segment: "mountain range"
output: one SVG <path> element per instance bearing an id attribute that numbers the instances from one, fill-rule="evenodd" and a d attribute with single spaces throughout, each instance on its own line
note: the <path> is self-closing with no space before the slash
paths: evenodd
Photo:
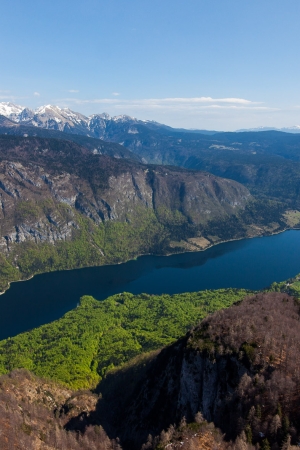
<path id="1" fill-rule="evenodd" d="M 297 126 L 279 128 L 273 127 L 260 127 L 256 128 L 244 129 L 236 130 L 239 132 L 248 132 L 253 131 L 257 132 L 264 131 L 272 131 L 270 130 L 280 131 L 288 133 L 300 133 L 300 125 L 295 125 Z"/>
<path id="2" fill-rule="evenodd" d="M 68 108 L 62 108 L 52 105 L 48 105 L 42 106 L 34 110 L 7 102 L 2 102 L 0 105 L 0 114 L 15 122 L 23 125 L 27 125 L 65 132 L 74 134 L 85 135 L 89 137 L 95 137 L 99 139 L 105 139 L 108 133 L 107 129 L 113 128 L 115 124 L 125 127 L 129 134 L 137 134 L 138 132 L 134 126 L 138 124 L 141 125 L 147 125 L 151 129 L 159 129 L 172 130 L 172 128 L 152 121 L 148 121 L 138 120 L 132 117 L 125 115 L 111 117 L 106 113 L 92 115 L 87 117 L 77 112 L 73 112 Z"/>
<path id="3" fill-rule="evenodd" d="M 276 283 L 261 293 L 232 289 L 166 296 L 119 294 L 101 302 L 85 295 L 75 310 L 69 312 L 60 320 L 1 342 L 0 363 L 0 392 L 0 420 L 1 448 L 94 450 L 170 450 L 217 449 L 221 450 L 288 449 L 299 442 L 299 303 L 299 276 L 289 282 Z M 168 254 L 185 251 L 198 251 L 222 241 L 275 233 L 300 226 L 300 135 L 275 131 L 224 133 L 181 130 L 149 121 L 142 121 L 126 116 L 93 115 L 89 117 L 50 105 L 33 110 L 2 102 L 0 109 L 0 288 L 5 291 L 11 281 L 26 279 L 37 273 L 103 264 L 115 264 L 143 254 Z M 80 390 L 76 388 L 93 388 L 93 392 Z M 18 369 L 25 367 L 36 374 Z"/>
<path id="4" fill-rule="evenodd" d="M 151 130 L 173 133 L 198 133 L 208 135 L 214 135 L 223 132 L 219 131 L 211 130 L 173 128 L 169 126 L 153 121 L 147 120 L 140 120 L 126 115 L 122 115 L 111 117 L 108 113 L 95 114 L 88 116 L 73 111 L 68 108 L 63 108 L 53 105 L 45 105 L 33 110 L 29 108 L 14 104 L 10 102 L 0 102 L 0 114 L 16 122 L 21 124 L 61 131 L 69 133 L 81 134 L 102 139 L 109 138 L 115 123 L 120 127 L 125 128 L 129 134 L 138 134 L 139 132 L 134 125 L 142 125 Z M 289 133 L 300 133 L 300 125 L 282 128 L 270 127 L 263 127 L 237 130 L 237 132 L 243 132 L 278 131 Z"/>
<path id="5" fill-rule="evenodd" d="M 1 288 L 6 289 L 9 281 L 30 276 L 34 273 L 92 265 L 120 262 L 144 253 L 166 253 L 202 249 L 221 241 L 277 232 L 286 228 L 298 226 L 300 205 L 300 134 L 289 134 L 276 131 L 205 134 L 177 130 L 154 122 L 141 121 L 127 116 L 110 117 L 104 114 L 88 118 L 67 109 L 49 106 L 33 111 L 11 104 L 0 104 L 5 115 L 0 115 L 0 172 L 1 220 L 0 240 L 2 251 L 0 273 Z"/>
<path id="6" fill-rule="evenodd" d="M 106 114 L 94 115 L 88 118 L 80 114 L 53 106 L 40 107 L 36 112 L 10 104 L 1 103 L 1 110 L 6 116 L 0 116 L 0 133 L 21 136 L 31 136 L 69 140 L 96 153 L 138 161 L 148 164 L 180 166 L 189 169 L 207 171 L 218 176 L 234 180 L 245 185 L 253 195 L 283 202 L 291 208 L 298 208 L 300 187 L 300 134 L 286 133 L 274 130 L 257 132 L 232 132 L 209 134 L 201 132 L 175 129 L 150 121 L 141 121 L 128 116 L 111 117 Z"/>
<path id="7" fill-rule="evenodd" d="M 68 140 L 45 138 L 1 135 L 0 140 L 0 199 L 1 203 L 0 244 L 1 248 L 0 279 L 2 289 L 6 288 L 9 281 L 30 276 L 34 273 L 70 268 L 121 262 L 144 253 L 168 253 L 186 250 L 199 250 L 224 239 L 257 235 L 284 228 L 287 224 L 282 215 L 284 210 L 256 201 L 245 186 L 232 180 L 225 179 L 200 171 L 193 171 L 177 167 L 147 165 L 131 159 L 100 154 Z"/>

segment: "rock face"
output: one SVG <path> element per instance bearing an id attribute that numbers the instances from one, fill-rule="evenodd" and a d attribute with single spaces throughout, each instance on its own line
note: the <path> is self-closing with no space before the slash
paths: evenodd
<path id="1" fill-rule="evenodd" d="M 123 148 L 123 152 L 116 148 L 112 151 L 122 157 L 133 158 L 133 155 L 143 163 L 173 165 L 195 170 L 204 170 L 220 177 L 231 179 L 243 184 L 256 196 L 265 199 L 280 201 L 289 208 L 299 209 L 300 169 L 300 133 L 285 133 L 276 131 L 220 133 L 175 129 L 155 122 L 139 120 L 125 115 L 112 117 L 107 114 L 97 114 L 87 117 L 66 108 L 47 105 L 33 112 L 21 106 L 0 102 L 0 112 L 7 118 L 15 121 L 14 125 L 2 125 L 0 116 L 0 132 L 4 133 L 42 136 L 47 131 L 53 133 L 62 133 L 69 139 L 77 141 L 93 137 L 93 149 L 90 142 L 85 142 L 86 146 L 92 150 L 113 153 L 107 148 L 108 142 Z M 106 148 L 102 151 L 100 141 Z"/>
<path id="2" fill-rule="evenodd" d="M 299 311 L 300 304 L 298 300 L 285 294 L 273 292 L 252 296 L 226 310 L 222 310 L 205 319 L 201 324 L 172 346 L 164 349 L 158 356 L 153 359 L 127 404 L 128 409 L 122 430 L 125 441 L 139 442 L 145 440 L 148 434 L 157 435 L 170 424 L 177 423 L 184 417 L 191 422 L 199 410 L 207 421 L 211 421 L 225 433 L 228 438 L 235 438 L 243 432 L 248 433 L 254 444 L 267 437 L 274 449 L 290 434 L 294 443 L 298 441 L 300 432 L 299 423 L 299 374 L 300 362 L 297 349 L 300 344 Z"/>
<path id="3" fill-rule="evenodd" d="M 141 162 L 141 158 L 125 147 L 116 143 L 110 142 L 106 142 L 97 138 L 93 138 L 86 134 L 74 134 L 76 130 L 72 134 L 65 131 L 61 131 L 61 127 L 56 127 L 46 128 L 42 126 L 34 126 L 21 120 L 15 122 L 3 115 L 0 115 L 0 134 L 26 137 L 31 136 L 45 138 L 52 138 L 74 142 L 83 147 L 89 150 L 94 154 L 98 154 L 110 156 L 116 158 L 133 160 L 134 161 Z"/>
<path id="4" fill-rule="evenodd" d="M 7 102 L 0 102 L 0 114 L 17 123 L 43 128 L 51 130 L 55 130 L 73 134 L 85 135 L 102 139 L 107 138 L 116 124 L 116 129 L 120 128 L 124 129 L 130 134 L 139 134 L 134 125 L 148 123 L 126 115 L 111 117 L 107 113 L 99 114 L 95 114 L 87 117 L 77 112 L 72 111 L 68 108 L 63 108 L 53 105 L 45 105 L 34 110 Z"/>
<path id="5" fill-rule="evenodd" d="M 251 197 L 247 189 L 235 182 L 219 178 L 206 173 L 154 166 L 146 166 L 141 164 L 91 153 L 87 150 L 73 143 L 35 138 L 7 137 L 0 138 L 0 165 L 1 239 L 0 243 L 2 251 L 9 250 L 10 243 L 17 243 L 29 240 L 36 242 L 52 242 L 70 239 L 73 231 L 81 227 L 74 215 L 76 211 L 98 224 L 104 221 L 126 221 L 129 215 L 140 209 L 163 213 L 167 211 L 175 211 L 189 223 L 197 225 L 205 223 L 211 219 L 226 216 L 244 207 Z"/>

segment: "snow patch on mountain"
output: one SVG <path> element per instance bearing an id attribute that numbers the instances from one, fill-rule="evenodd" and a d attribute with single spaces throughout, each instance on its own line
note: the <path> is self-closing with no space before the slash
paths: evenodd
<path id="1" fill-rule="evenodd" d="M 117 134 L 119 129 L 133 135 L 139 133 L 137 125 L 147 124 L 153 128 L 170 128 L 151 120 L 139 120 L 133 117 L 126 115 L 120 115 L 111 117 L 108 113 L 94 114 L 88 117 L 82 114 L 63 107 L 49 104 L 41 106 L 34 110 L 9 102 L 0 102 L 0 114 L 15 122 L 48 129 L 56 130 L 93 137 L 106 140 L 107 136 L 108 130 L 115 129 Z M 263 127 L 239 130 L 237 131 L 262 131 L 275 130 L 290 133 L 300 133 L 300 125 L 288 127 L 282 128 Z"/>
<path id="2" fill-rule="evenodd" d="M 118 115 L 120 116 L 115 116 L 110 119 L 114 121 L 115 122 L 125 122 L 132 121 L 136 122 L 137 120 L 136 118 L 126 115 Z"/>
<path id="3" fill-rule="evenodd" d="M 17 120 L 18 116 L 25 108 L 19 105 L 14 104 L 10 102 L 0 102 L 0 114 L 4 116 L 13 120 Z"/>
<path id="4" fill-rule="evenodd" d="M 246 129 L 241 129 L 235 131 L 237 132 L 253 132 L 272 131 L 279 131 L 289 133 L 300 133 L 300 125 L 295 125 L 295 126 L 279 128 L 273 127 L 261 127 Z"/>

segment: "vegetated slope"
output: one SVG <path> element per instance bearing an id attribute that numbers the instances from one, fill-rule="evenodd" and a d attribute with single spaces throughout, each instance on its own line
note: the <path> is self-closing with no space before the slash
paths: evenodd
<path id="1" fill-rule="evenodd" d="M 114 424 L 119 424 L 117 431 L 130 448 L 139 448 L 139 443 L 144 441 L 149 433 L 156 435 L 173 423 L 179 423 L 183 416 L 190 422 L 199 410 L 207 420 L 211 421 L 223 431 L 228 439 L 244 433 L 249 443 L 259 443 L 264 449 L 270 444 L 272 449 L 279 449 L 290 434 L 293 444 L 297 443 L 300 437 L 299 396 L 300 361 L 299 356 L 300 334 L 300 307 L 299 300 L 284 293 L 269 292 L 256 294 L 229 308 L 219 311 L 205 319 L 182 339 L 165 349 L 150 362 L 145 373 L 125 405 L 119 400 L 118 408 L 126 410 L 126 416 L 116 415 Z M 105 409 L 99 402 L 99 410 L 103 417 Z M 111 387 L 109 396 L 113 397 Z"/>
<path id="2" fill-rule="evenodd" d="M 70 430 L 70 423 L 77 421 L 82 423 L 95 413 L 98 396 L 88 391 L 70 391 L 55 383 L 37 377 L 26 370 L 22 369 L 14 371 L 8 375 L 0 377 L 0 422 L 1 450 L 10 450 L 14 448 L 25 450 L 123 450 L 118 439 L 109 439 L 105 431 L 101 425 L 91 425 L 80 432 L 80 427 L 74 430 Z M 172 427 L 167 432 L 156 438 L 151 438 L 142 446 L 143 450 L 152 448 L 161 449 L 167 445 L 169 450 L 181 449 L 185 450 L 200 449 L 239 450 L 239 440 L 233 445 L 224 441 L 221 434 L 212 423 L 208 424 L 198 413 L 193 424 L 187 424 L 183 420 L 178 428 Z"/>
<path id="3" fill-rule="evenodd" d="M 221 240 L 251 236 L 283 229 L 286 225 L 286 220 L 282 215 L 285 210 L 281 205 L 268 202 L 255 202 L 245 187 L 233 181 L 219 178 L 207 173 L 162 166 L 148 166 L 133 161 L 95 154 L 73 142 L 33 137 L 2 136 L 0 138 L 0 187 L 1 203 L 0 244 L 1 248 L 0 279 L 2 289 L 6 287 L 8 281 L 27 277 L 40 272 L 124 261 L 143 253 L 163 253 L 186 250 L 198 250 Z"/>
<path id="4" fill-rule="evenodd" d="M 246 295 L 248 291 L 233 289 L 222 289 L 222 290 L 159 296 L 143 294 L 135 296 L 128 293 L 118 294 L 100 302 L 90 297 L 83 297 L 79 306 L 56 321 L 0 342 L 0 373 L 6 373 L 16 368 L 27 368 L 39 376 L 51 378 L 73 388 L 78 388 L 95 386 L 108 370 L 125 363 L 139 354 L 160 348 L 173 342 L 182 335 L 193 325 L 215 310 L 229 306 Z"/>
<path id="5" fill-rule="evenodd" d="M 183 132 L 165 133 L 151 130 L 145 125 L 139 125 L 140 132 L 135 134 L 128 133 L 128 128 L 122 130 L 122 134 L 118 135 L 118 139 L 112 134 L 107 136 L 106 140 L 111 140 L 115 141 L 125 139 L 123 144 L 144 158 L 149 162 L 180 165 L 185 166 L 191 156 L 202 158 L 202 152 L 207 152 L 213 156 L 215 152 L 221 155 L 223 151 L 229 151 L 235 154 L 278 156 L 288 160 L 300 161 L 300 135 L 285 133 L 277 131 L 218 133 L 210 136 L 195 132 L 193 133 L 187 131 Z M 141 127 L 145 126 L 145 130 Z"/>
<path id="6" fill-rule="evenodd" d="M 71 141 L 95 153 L 111 156 L 117 158 L 123 158 L 141 162 L 141 158 L 137 155 L 125 147 L 118 144 L 119 143 L 107 142 L 94 138 L 78 134 L 71 134 L 56 130 L 35 127 L 28 125 L 23 125 L 12 121 L 4 116 L 0 116 L 0 134 L 25 137 L 29 136 L 50 139 L 50 138 Z"/>
<path id="7" fill-rule="evenodd" d="M 192 169 L 208 171 L 216 175 L 235 180 L 246 185 L 252 193 L 261 197 L 265 196 L 271 199 L 278 199 L 291 205 L 299 207 L 300 171 L 300 135 L 291 134 L 273 131 L 256 133 L 221 133 L 210 136 L 194 133 L 164 134 L 148 130 L 141 130 L 139 134 L 131 135 L 125 129 L 122 134 L 107 139 L 116 140 L 140 156 L 144 161 L 149 163 L 170 164 Z"/>
<path id="8" fill-rule="evenodd" d="M 53 132 L 60 130 L 70 139 L 75 139 L 77 143 L 82 143 L 77 135 L 94 137 L 105 141 L 117 143 L 130 150 L 137 155 L 146 163 L 170 165 L 175 165 L 198 170 L 205 170 L 220 176 L 233 179 L 246 185 L 253 194 L 283 201 L 292 208 L 299 208 L 300 168 L 300 134 L 294 134 L 271 130 L 258 132 L 211 133 L 176 129 L 151 121 L 143 121 L 127 116 L 121 116 L 111 117 L 107 114 L 94 114 L 88 118 L 76 112 L 49 105 L 39 108 L 36 112 L 13 105 L 9 106 L 4 103 L 3 112 L 8 117 L 19 122 L 7 132 L 18 132 L 18 127 L 27 126 L 29 135 L 38 130 Z M 91 140 L 93 147 L 97 148 L 96 142 Z"/>
<path id="9" fill-rule="evenodd" d="M 122 367 L 109 371 L 96 390 L 98 396 L 88 391 L 72 391 L 48 380 L 39 379 L 22 370 L 0 377 L 0 427 L 3 449 L 8 449 L 15 445 L 21 448 L 46 449 L 58 448 L 107 449 L 143 450 L 182 449 L 188 450 L 201 449 L 247 450 L 262 449 L 288 449 L 299 440 L 299 360 L 298 356 L 300 305 L 299 300 L 285 293 L 271 292 L 252 294 L 228 308 L 220 310 L 205 319 L 178 341 L 159 351 L 145 353 L 145 351 L 173 340 L 177 332 L 182 332 L 190 320 L 203 318 L 207 313 L 245 297 L 246 291 L 220 290 L 170 296 L 134 296 L 127 294 L 112 297 L 102 303 L 84 297 L 81 306 L 58 321 L 1 343 L 2 363 L 12 357 L 12 364 L 32 366 L 39 360 L 40 373 L 60 379 L 55 372 L 47 373 L 46 367 L 58 368 L 62 363 L 64 376 L 68 371 L 80 381 L 80 364 L 85 365 L 79 385 L 92 378 L 86 376 L 89 356 L 93 356 L 93 364 L 110 361 Z M 226 442 L 215 426 L 219 426 L 225 435 Z"/>
<path id="10" fill-rule="evenodd" d="M 0 422 L 1 450 L 9 450 L 13 449 L 30 450 L 121 450 L 121 446 L 115 441 L 109 439 L 102 427 L 90 427 L 83 435 L 65 430 L 64 426 L 71 418 L 86 410 L 92 410 L 95 406 L 98 397 L 90 392 L 73 392 L 48 380 L 39 379 L 25 370 L 13 371 L 9 376 L 0 376 Z"/>
<path id="11" fill-rule="evenodd" d="M 252 194 L 262 198 L 265 197 L 272 199 L 276 199 L 281 201 L 291 208 L 300 208 L 299 200 L 300 184 L 300 162 L 286 159 L 278 156 L 254 153 L 253 155 L 240 152 L 234 153 L 230 151 L 223 151 L 217 150 L 212 154 L 206 151 L 200 156 L 191 156 L 184 166 L 198 170 L 206 170 L 218 175 L 238 181 L 248 187 Z"/>

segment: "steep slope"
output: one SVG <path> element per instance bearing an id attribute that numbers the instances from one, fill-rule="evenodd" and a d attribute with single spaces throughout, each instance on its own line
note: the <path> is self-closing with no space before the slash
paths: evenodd
<path id="1" fill-rule="evenodd" d="M 1 114 L 14 121 L 19 123 L 23 123 L 37 127 L 69 132 L 70 133 L 74 132 L 77 134 L 85 134 L 86 132 L 87 118 L 83 115 L 79 113 L 76 113 L 67 108 L 62 108 L 52 105 L 45 105 L 40 107 L 35 110 L 32 110 L 28 108 L 8 102 L 2 102 L 0 105 L 0 114 Z"/>
<path id="2" fill-rule="evenodd" d="M 204 320 L 201 324 L 176 343 L 165 349 L 151 361 L 145 373 L 127 405 L 118 405 L 128 410 L 122 425 L 118 430 L 131 448 L 145 440 L 149 433 L 156 435 L 171 423 L 178 423 L 184 415 L 188 421 L 192 420 L 197 411 L 201 412 L 207 420 L 212 421 L 226 433 L 227 438 L 234 438 L 244 431 L 249 442 L 260 443 L 266 438 L 274 449 L 281 445 L 290 434 L 294 443 L 298 442 L 300 434 L 299 421 L 299 371 L 300 363 L 298 352 L 300 343 L 299 312 L 299 301 L 283 293 L 266 293 L 253 296 L 230 308 L 218 312 Z M 119 415 L 115 422 L 122 420 Z"/>
<path id="3" fill-rule="evenodd" d="M 272 130 L 257 132 L 251 131 L 245 132 L 204 134 L 200 132 L 176 129 L 151 121 L 143 121 L 125 115 L 121 116 L 111 117 L 107 114 L 95 114 L 89 117 L 84 116 L 71 110 L 48 105 L 33 111 L 15 105 L 2 103 L 0 110 L 7 117 L 16 121 L 20 124 L 29 125 L 35 129 L 63 131 L 68 136 L 88 136 L 111 142 L 118 143 L 135 153 L 145 163 L 175 165 L 191 169 L 202 170 L 240 182 L 247 186 L 254 195 L 264 198 L 279 200 L 292 208 L 300 208 L 299 200 L 300 178 L 300 133 L 288 133 Z"/>
<path id="4" fill-rule="evenodd" d="M 168 167 L 148 166 L 120 158 L 114 158 L 94 153 L 70 141 L 32 137 L 2 136 L 0 138 L 0 177 L 1 213 L 0 244 L 2 252 L 0 270 L 4 287 L 9 279 L 28 276 L 38 272 L 122 261 L 142 253 L 175 251 L 169 246 L 170 239 L 178 241 L 192 237 L 207 237 L 205 246 L 223 237 L 218 237 L 216 225 L 221 220 L 229 220 L 247 209 L 251 197 L 247 189 L 235 182 L 219 178 L 209 174 Z M 231 237 L 247 235 L 247 228 L 242 226 L 244 220 L 237 218 L 234 227 L 228 228 L 227 233 Z M 210 239 L 210 222 L 214 227 L 214 239 Z M 175 250 L 185 248 L 175 243 Z M 280 228 L 284 224 L 280 222 L 276 226 Z M 190 249 L 199 249 L 196 244 Z"/>
<path id="5" fill-rule="evenodd" d="M 114 159 L 97 154 L 93 154 L 72 143 L 54 140 L 43 140 L 35 138 L 22 138 L 0 137 L 0 159 L 2 166 L 2 182 L 3 199 L 26 200 L 30 190 L 45 199 L 50 196 L 81 211 L 98 222 L 104 219 L 115 219 L 124 220 L 126 213 L 133 211 L 135 205 L 152 209 L 162 207 L 173 210 L 177 208 L 190 222 L 199 223 L 207 221 L 207 217 L 212 218 L 233 212 L 236 208 L 243 207 L 250 198 L 249 191 L 237 183 L 215 177 L 207 173 L 187 171 L 173 168 L 151 167 Z M 11 211 L 3 206 L 8 211 L 7 220 Z M 26 194 L 21 192 L 26 188 Z"/>
<path id="6" fill-rule="evenodd" d="M 60 108 L 56 106 L 50 105 L 45 105 L 32 112 L 28 109 L 23 111 L 20 116 L 19 121 L 21 122 L 25 122 L 34 126 L 68 132 L 68 133 L 85 134 L 86 132 L 86 117 L 79 113 L 75 113 L 67 108 Z"/>
<path id="7" fill-rule="evenodd" d="M 19 120 L 19 117 L 22 112 L 25 108 L 19 105 L 16 105 L 10 102 L 0 102 L 0 114 L 12 120 Z"/>
<path id="8" fill-rule="evenodd" d="M 115 441 L 109 439 L 101 427 L 91 427 L 83 436 L 75 432 L 66 431 L 63 426 L 76 414 L 92 410 L 97 402 L 97 397 L 90 392 L 74 392 L 47 380 L 40 379 L 24 370 L 12 372 L 9 376 L 0 376 L 0 424 L 1 450 L 19 449 L 24 450 L 53 450 L 57 449 L 70 450 L 121 450 L 120 445 Z"/>
<path id="9" fill-rule="evenodd" d="M 129 123 L 118 126 L 118 122 L 106 126 L 105 140 L 119 142 L 141 157 L 144 162 L 159 164 L 170 164 L 196 170 L 206 170 L 216 175 L 235 180 L 247 186 L 253 195 L 279 200 L 299 208 L 300 170 L 300 134 L 291 134 L 273 131 L 257 133 L 221 133 L 211 136 L 188 132 L 166 133 L 159 130 L 151 130 L 145 125 L 139 123 L 135 125 L 135 133 L 131 133 Z"/>
<path id="10" fill-rule="evenodd" d="M 76 429 L 70 430 L 69 424 L 80 415 L 82 424 L 86 418 L 94 414 L 98 396 L 88 391 L 70 391 L 55 383 L 37 377 L 25 370 L 12 371 L 8 376 L 0 376 L 0 422 L 1 450 L 10 450 L 14 448 L 25 450 L 122 450 L 119 440 L 110 439 L 101 425 L 92 425 L 82 431 L 80 426 Z M 179 449 L 184 450 L 193 450 L 197 449 L 206 450 L 239 450 L 240 447 L 225 442 L 221 434 L 212 423 L 209 424 L 202 419 L 201 414 L 197 414 L 195 423 L 187 424 L 183 421 L 177 429 L 171 426 L 167 432 L 163 432 L 160 437 L 151 438 L 143 445 L 141 450 L 160 449 L 167 448 L 171 450 Z"/>
<path id="11" fill-rule="evenodd" d="M 108 142 L 78 134 L 72 134 L 56 130 L 44 128 L 40 128 L 15 122 L 0 114 L 0 134 L 27 137 L 29 136 L 45 138 L 52 138 L 71 141 L 91 151 L 91 152 L 110 156 L 117 158 L 123 158 L 141 162 L 141 158 L 123 146 L 116 143 Z"/>
<path id="12" fill-rule="evenodd" d="M 132 134 L 136 133 L 134 126 L 138 124 L 147 128 L 153 131 L 159 131 L 163 133 L 176 133 L 177 130 L 165 125 L 152 121 L 139 120 L 127 115 L 123 115 L 111 117 L 106 113 L 98 114 L 94 114 L 88 117 L 73 111 L 68 108 L 63 108 L 53 105 L 45 105 L 40 107 L 35 110 L 8 102 L 0 102 L 0 114 L 17 123 L 47 129 L 61 131 L 68 133 L 91 136 L 102 139 L 113 137 L 112 132 L 116 138 L 116 132 L 125 131 Z"/>
<path id="13" fill-rule="evenodd" d="M 39 378 L 21 369 L 0 378 L 0 418 L 1 446 L 6 450 L 15 445 L 21 448 L 44 449 L 61 448 L 99 450 L 116 450 L 122 447 L 127 450 L 198 449 L 247 450 L 262 449 L 295 449 L 300 437 L 299 394 L 300 361 L 298 354 L 300 342 L 300 301 L 286 293 L 272 292 L 257 293 L 240 300 L 246 293 L 235 289 L 176 295 L 171 298 L 141 295 L 136 297 L 129 294 L 113 297 L 102 303 L 88 298 L 83 299 L 81 307 L 65 316 L 65 325 L 60 321 L 3 342 L 1 353 L 5 352 L 9 363 L 19 358 L 19 364 L 27 364 L 35 351 L 40 363 L 51 369 L 51 357 L 59 374 L 60 366 L 74 363 L 75 369 L 70 368 L 75 383 L 80 361 L 85 353 L 94 354 L 96 346 L 100 352 L 100 366 L 105 360 L 104 346 L 112 362 L 124 354 L 124 344 L 130 346 L 129 331 L 132 340 L 138 337 L 148 350 L 166 338 L 164 324 L 172 330 L 172 324 L 186 302 L 195 307 L 190 316 L 197 320 L 197 307 L 206 315 L 213 305 L 220 309 L 222 301 L 240 301 L 207 317 L 198 325 L 177 341 L 160 351 L 144 354 L 132 360 L 134 346 L 126 354 L 128 363 L 118 370 L 110 371 L 93 394 L 89 391 L 72 391 L 51 381 Z M 58 334 L 68 332 L 70 327 L 82 333 L 79 340 L 75 331 L 72 346 L 70 333 L 62 338 Z M 92 333 L 100 340 L 97 345 L 85 338 Z M 80 354 L 78 361 L 73 362 L 75 354 Z M 48 350 L 56 347 L 56 356 Z M 159 328 L 162 335 L 157 334 L 156 343 L 154 337 Z M 96 323 L 100 319 L 101 327 L 97 328 Z M 96 364 L 85 363 L 86 368 Z M 222 429 L 223 437 L 215 427 Z M 189 304 L 185 310 L 188 318 Z M 116 330 L 123 327 L 122 334 Z M 184 325 L 184 320 L 175 333 Z M 110 314 L 113 321 L 107 320 Z"/>

